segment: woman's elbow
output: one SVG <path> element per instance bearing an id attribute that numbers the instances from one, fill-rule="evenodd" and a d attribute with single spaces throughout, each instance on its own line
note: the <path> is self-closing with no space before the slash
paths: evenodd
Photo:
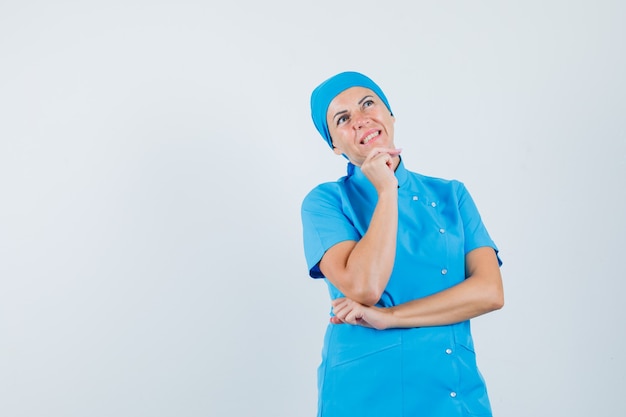
<path id="1" fill-rule="evenodd" d="M 499 297 L 499 298 L 493 300 L 491 307 L 492 311 L 499 310 L 503 308 L 504 306 L 504 299 L 503 297 Z"/>
<path id="2" fill-rule="evenodd" d="M 501 287 L 495 288 L 491 290 L 487 299 L 487 304 L 490 311 L 501 310 L 504 306 L 504 295 L 503 291 Z"/>
<path id="3" fill-rule="evenodd" d="M 498 270 L 497 274 L 489 275 L 485 275 L 484 278 L 482 288 L 485 306 L 489 311 L 499 310 L 503 308 L 504 304 L 504 290 L 502 280 Z"/>
<path id="4" fill-rule="evenodd" d="M 373 287 L 360 286 L 362 287 L 354 288 L 349 292 L 349 295 L 345 294 L 347 297 L 364 305 L 368 306 L 372 306 L 376 305 L 382 296 L 383 290 Z"/>

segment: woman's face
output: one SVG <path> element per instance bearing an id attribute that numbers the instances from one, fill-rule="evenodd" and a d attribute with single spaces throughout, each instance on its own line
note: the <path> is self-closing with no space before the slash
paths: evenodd
<path id="1" fill-rule="evenodd" d="M 327 113 L 327 121 L 334 148 L 334 152 L 339 155 L 345 154 L 353 164 L 360 166 L 372 149 L 381 147 L 388 148 L 395 148 L 393 141 L 395 119 L 382 101 L 372 90 L 362 87 L 352 87 L 342 92 L 331 101 Z"/>

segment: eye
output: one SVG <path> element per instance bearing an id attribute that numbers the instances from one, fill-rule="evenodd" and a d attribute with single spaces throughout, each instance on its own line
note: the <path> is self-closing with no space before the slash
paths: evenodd
<path id="1" fill-rule="evenodd" d="M 375 104 L 373 100 L 371 99 L 369 99 L 363 102 L 363 107 L 366 108 L 364 107 L 369 107 Z"/>
<path id="2" fill-rule="evenodd" d="M 337 125 L 343 124 L 344 123 L 349 119 L 348 115 L 341 115 L 337 120 Z"/>

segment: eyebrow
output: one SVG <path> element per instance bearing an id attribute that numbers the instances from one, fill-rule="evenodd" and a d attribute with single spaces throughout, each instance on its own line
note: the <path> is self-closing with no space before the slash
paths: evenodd
<path id="1" fill-rule="evenodd" d="M 366 95 L 368 96 L 364 96 L 358 103 L 359 105 L 368 98 L 373 98 L 373 96 L 371 95 Z"/>
<path id="2" fill-rule="evenodd" d="M 362 98 L 362 99 L 358 101 L 358 104 L 361 105 L 365 100 L 369 98 L 373 98 L 373 96 L 371 95 L 367 95 Z M 347 113 L 347 110 L 343 110 L 338 112 L 333 116 L 332 120 L 335 120 L 336 117 L 342 114 Z"/>

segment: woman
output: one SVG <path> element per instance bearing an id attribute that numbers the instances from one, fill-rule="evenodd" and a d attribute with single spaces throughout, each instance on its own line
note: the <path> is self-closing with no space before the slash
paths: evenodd
<path id="1" fill-rule="evenodd" d="M 469 319 L 503 307 L 503 292 L 496 246 L 487 233 L 472 199 L 462 183 L 424 176 L 407 170 L 394 143 L 394 117 L 383 91 L 369 77 L 353 72 L 344 72 L 331 77 L 316 88 L 311 95 L 312 118 L 317 129 L 335 153 L 349 159 L 348 175 L 335 182 L 318 185 L 305 197 L 302 208 L 305 253 L 310 277 L 326 279 L 332 301 L 333 312 L 325 337 L 321 364 L 318 371 L 318 416 L 386 416 L 492 416 L 485 385 L 476 365 Z"/>

